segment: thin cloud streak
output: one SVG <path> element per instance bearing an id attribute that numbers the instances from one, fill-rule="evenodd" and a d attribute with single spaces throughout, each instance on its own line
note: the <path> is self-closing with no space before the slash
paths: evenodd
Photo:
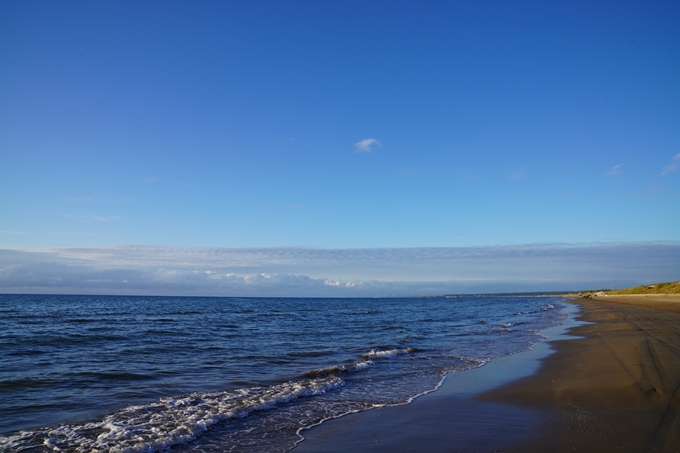
<path id="1" fill-rule="evenodd" d="M 191 248 L 125 245 L 104 247 L 58 248 L 30 250 L 0 250 L 0 293 L 154 294 L 158 295 L 348 297 L 431 295 L 449 293 L 562 290 L 622 286 L 676 279 L 680 266 L 680 242 L 595 244 L 537 244 L 489 247 L 362 249 L 262 248 L 245 249 L 213 248 Z"/>
<path id="2" fill-rule="evenodd" d="M 678 153 L 671 159 L 671 163 L 664 167 L 660 175 L 664 175 L 673 171 L 677 170 L 680 165 L 680 153 Z"/>
<path id="3" fill-rule="evenodd" d="M 621 166 L 622 168 L 623 164 L 616 164 L 618 165 L 614 165 L 608 172 L 604 173 L 604 176 L 612 176 L 617 175 L 621 173 Z"/>
<path id="4" fill-rule="evenodd" d="M 658 192 L 664 188 L 661 186 L 654 186 L 649 188 L 642 191 L 631 194 L 632 197 L 639 196 L 650 195 L 655 193 Z"/>
<path id="5" fill-rule="evenodd" d="M 528 174 L 525 170 L 524 172 L 524 167 L 519 167 L 521 168 L 517 171 L 512 173 L 507 177 L 511 180 L 520 180 L 525 178 Z"/>
<path id="6" fill-rule="evenodd" d="M 85 215 L 75 215 L 63 214 L 62 217 L 71 218 L 83 221 L 89 223 L 95 222 L 102 223 L 107 223 L 116 220 L 120 219 L 120 217 L 115 215 L 107 216 Z"/>

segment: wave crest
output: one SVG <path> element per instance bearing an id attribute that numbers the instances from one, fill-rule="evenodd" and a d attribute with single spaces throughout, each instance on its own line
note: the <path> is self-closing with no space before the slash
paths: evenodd
<path id="1" fill-rule="evenodd" d="M 344 375 L 355 372 L 360 371 L 369 367 L 373 365 L 373 361 L 369 360 L 366 360 L 347 365 L 342 365 L 323 368 L 311 370 L 305 374 L 309 377 L 332 376 L 335 375 Z"/>
<path id="2" fill-rule="evenodd" d="M 151 404 L 127 407 L 97 422 L 63 425 L 56 428 L 33 431 L 23 431 L 8 437 L 0 437 L 0 450 L 11 449 L 21 450 L 43 446 L 55 451 L 91 451 L 126 452 L 153 452 L 193 440 L 215 423 L 235 418 L 242 418 L 254 412 L 269 409 L 298 398 L 322 394 L 345 385 L 344 381 L 334 375 L 322 378 L 287 382 L 266 387 L 256 387 L 209 393 L 194 393 L 178 398 L 163 398 Z"/>
<path id="3" fill-rule="evenodd" d="M 402 349 L 385 350 L 377 351 L 373 350 L 361 356 L 367 359 L 372 359 L 387 358 L 392 357 L 403 354 L 415 352 L 415 348 L 408 347 L 410 348 Z"/>

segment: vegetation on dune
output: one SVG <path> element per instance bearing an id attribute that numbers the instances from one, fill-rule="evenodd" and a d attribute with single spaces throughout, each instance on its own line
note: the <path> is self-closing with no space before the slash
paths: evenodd
<path id="1" fill-rule="evenodd" d="M 638 286 L 634 287 L 611 291 L 606 292 L 611 295 L 621 295 L 644 294 L 680 294 L 680 280 L 675 282 L 666 282 L 649 285 Z"/>
<path id="2" fill-rule="evenodd" d="M 591 290 L 567 294 L 570 296 L 580 296 L 580 297 L 596 295 L 596 294 L 605 295 L 640 295 L 647 294 L 651 295 L 668 294 L 680 294 L 680 281 L 674 282 L 665 282 L 615 290 L 607 289 Z"/>

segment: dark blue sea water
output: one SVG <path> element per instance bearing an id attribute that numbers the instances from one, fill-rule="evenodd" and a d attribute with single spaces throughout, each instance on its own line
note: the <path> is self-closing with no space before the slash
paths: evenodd
<path id="1" fill-rule="evenodd" d="M 440 298 L 348 299 L 139 297 L 0 295 L 0 451 L 121 452 L 184 451 L 199 452 L 286 452 L 300 442 L 300 429 L 343 414 L 382 406 L 408 403 L 415 397 L 438 388 L 445 374 L 477 367 L 494 358 L 530 349 L 541 337 L 537 331 L 565 320 L 560 298 L 481 296 Z"/>

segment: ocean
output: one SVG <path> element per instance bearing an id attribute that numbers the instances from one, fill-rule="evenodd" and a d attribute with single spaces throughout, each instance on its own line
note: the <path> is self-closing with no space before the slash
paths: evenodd
<path id="1" fill-rule="evenodd" d="M 543 338 L 538 331 L 563 322 L 567 316 L 558 297 L 510 296 L 464 296 L 433 298 L 370 298 L 364 299 L 167 297 L 0 295 L 0 452 L 43 452 L 287 452 L 300 442 L 305 428 L 348 413 L 406 403 L 441 386 L 445 374 L 478 367 L 495 358 L 526 351 Z"/>

